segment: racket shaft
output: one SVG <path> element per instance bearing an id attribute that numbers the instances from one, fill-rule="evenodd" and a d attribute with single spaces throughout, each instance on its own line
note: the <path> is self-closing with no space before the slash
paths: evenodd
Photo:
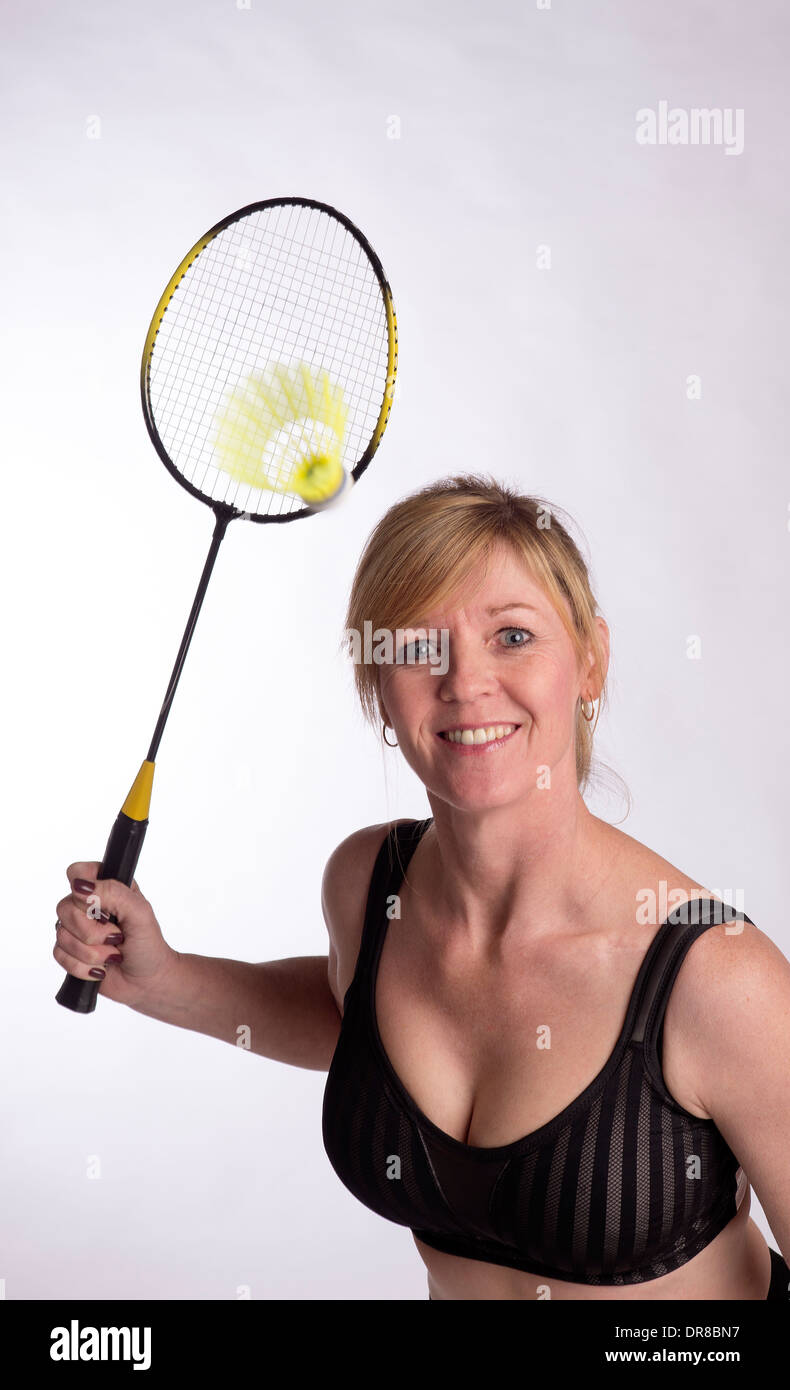
<path id="1" fill-rule="evenodd" d="M 120 811 L 117 817 L 109 837 L 102 862 L 98 872 L 98 879 L 113 879 L 131 887 L 148 824 L 147 820 L 134 820 Z M 100 982 L 96 979 L 86 980 L 67 974 L 59 991 L 55 997 L 57 1002 L 77 1013 L 88 1013 L 94 1011 Z M 118 925 L 118 919 L 111 913 L 110 923 Z"/>
<path id="2" fill-rule="evenodd" d="M 217 507 L 215 511 L 216 524 L 208 554 L 149 751 L 124 805 L 137 814 L 129 817 L 123 809 L 118 815 L 109 838 L 98 874 L 99 879 L 112 879 L 131 886 L 148 824 L 147 818 L 154 764 L 162 735 L 220 545 L 232 515 L 230 510 Z M 55 997 L 57 1002 L 75 1012 L 86 1013 L 94 1011 L 100 982 L 96 980 L 84 980 L 67 974 L 59 991 Z M 112 914 L 109 921 L 117 926 L 117 918 Z"/>

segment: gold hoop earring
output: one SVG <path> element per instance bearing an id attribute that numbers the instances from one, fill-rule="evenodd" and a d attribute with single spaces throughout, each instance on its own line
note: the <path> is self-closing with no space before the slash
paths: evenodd
<path id="1" fill-rule="evenodd" d="M 584 718 L 587 722 L 591 722 L 593 720 L 595 713 L 595 706 L 594 701 L 581 701 L 581 712 Z M 585 709 L 585 703 L 589 703 L 591 707 L 589 715 Z"/>
<path id="2" fill-rule="evenodd" d="M 399 746 L 397 740 L 392 745 L 386 737 L 386 732 L 387 728 L 386 724 L 382 723 L 382 733 L 384 741 L 388 747 L 394 748 Z"/>

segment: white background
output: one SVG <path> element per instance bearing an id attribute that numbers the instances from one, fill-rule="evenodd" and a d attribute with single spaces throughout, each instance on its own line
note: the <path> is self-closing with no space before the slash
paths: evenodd
<path id="1" fill-rule="evenodd" d="M 635 805 L 589 797 L 591 807 L 745 910 L 786 952 L 788 602 L 787 353 L 787 14 L 780 0 L 558 0 L 547 11 L 528 0 L 418 2 L 215 0 L 29 0 L 4 12 L 3 89 L 3 546 L 3 1092 L 1 1275 L 8 1299 L 233 1299 L 245 1284 L 255 1299 L 426 1298 L 426 1276 L 408 1231 L 375 1217 L 342 1187 L 323 1152 L 320 1124 L 324 1074 L 284 1066 L 102 1001 L 87 1019 L 54 1004 L 63 973 L 53 960 L 55 910 L 71 860 L 97 858 L 147 747 L 211 536 L 212 514 L 175 484 L 155 455 L 142 422 L 137 374 L 149 317 L 172 271 L 195 240 L 225 214 L 256 199 L 295 194 L 327 201 L 351 216 L 378 250 L 393 289 L 400 334 L 399 393 L 380 452 L 343 509 L 288 526 L 232 525 L 225 539 L 157 763 L 151 821 L 138 875 L 171 943 L 181 950 L 256 961 L 327 951 L 319 884 L 328 853 L 354 828 L 393 817 L 429 814 L 422 786 L 362 721 L 339 645 L 349 584 L 366 535 L 387 507 L 409 490 L 449 472 L 478 468 L 549 498 L 573 515 L 589 548 L 595 592 L 612 631 L 611 712 L 597 731 L 597 752 L 626 779 Z M 636 111 L 671 105 L 743 108 L 745 149 L 637 145 Z M 537 269 L 538 246 L 551 247 L 551 270 Z M 91 1154 L 101 1158 L 101 1181 L 85 1177 Z M 701 399 L 687 399 L 689 375 L 701 377 Z M 686 657 L 690 636 L 702 639 L 702 660 Z"/>

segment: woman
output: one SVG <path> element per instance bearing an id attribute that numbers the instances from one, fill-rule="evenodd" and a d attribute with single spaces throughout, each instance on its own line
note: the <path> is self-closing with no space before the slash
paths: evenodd
<path id="1" fill-rule="evenodd" d="M 345 1185 L 375 1212 L 411 1228 L 435 1299 L 787 1299 L 790 1282 L 790 1102 L 788 1098 L 790 963 L 759 928 L 661 856 L 589 812 L 582 797 L 591 769 L 594 701 L 604 701 L 610 642 L 579 549 L 550 506 L 479 477 L 445 479 L 392 506 L 371 535 L 355 576 L 347 620 L 357 686 L 366 714 L 380 718 L 427 791 L 431 818 L 365 827 L 342 842 L 329 859 L 322 882 L 329 955 L 259 965 L 179 954 L 166 945 L 150 906 L 135 887 L 98 884 L 102 910 L 117 914 L 124 943 L 108 938 L 86 908 L 98 864 L 69 866 L 70 895 L 60 902 L 56 961 L 84 978 L 108 965 L 100 991 L 152 1016 L 235 1043 L 237 1025 L 252 1022 L 252 1050 L 293 1065 L 327 1069 L 322 1131 L 328 1156 Z M 748 1213 L 752 1181 L 784 1255 L 769 1247 Z M 377 646 L 355 641 L 369 623 Z"/>

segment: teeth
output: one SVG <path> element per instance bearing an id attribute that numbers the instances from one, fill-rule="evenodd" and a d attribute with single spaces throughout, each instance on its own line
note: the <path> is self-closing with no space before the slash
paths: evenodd
<path id="1" fill-rule="evenodd" d="M 455 730 L 447 732 L 444 736 L 447 740 L 468 745 L 478 745 L 500 739 L 514 732 L 516 726 L 511 724 L 492 726 L 482 726 L 475 729 Z"/>

